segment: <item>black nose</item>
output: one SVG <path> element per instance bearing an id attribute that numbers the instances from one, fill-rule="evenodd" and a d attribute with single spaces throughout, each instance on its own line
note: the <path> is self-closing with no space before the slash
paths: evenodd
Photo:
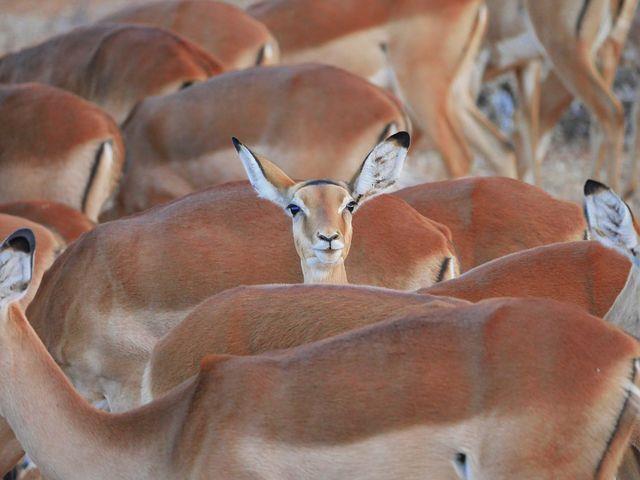
<path id="1" fill-rule="evenodd" d="M 327 241 L 325 242 L 331 243 L 331 242 L 339 237 L 340 236 L 336 233 L 330 237 L 328 237 L 322 234 L 318 233 L 318 237 L 322 240 Z"/>

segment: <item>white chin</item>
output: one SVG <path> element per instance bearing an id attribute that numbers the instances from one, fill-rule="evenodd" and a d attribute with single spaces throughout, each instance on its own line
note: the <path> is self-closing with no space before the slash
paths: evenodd
<path id="1" fill-rule="evenodd" d="M 313 262 L 317 265 L 319 264 L 323 264 L 332 265 L 337 263 L 342 260 L 341 254 L 341 250 L 315 250 L 315 257 L 316 262 Z"/>

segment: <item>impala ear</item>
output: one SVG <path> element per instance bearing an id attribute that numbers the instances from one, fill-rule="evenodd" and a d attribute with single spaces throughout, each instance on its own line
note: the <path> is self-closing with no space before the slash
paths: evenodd
<path id="1" fill-rule="evenodd" d="M 401 172 L 410 144 L 410 137 L 407 132 L 401 131 L 389 137 L 378 145 L 368 154 L 360 168 L 350 183 L 352 196 L 360 204 L 365 200 L 381 193 L 396 183 Z"/>
<path id="2" fill-rule="evenodd" d="M 247 173 L 248 178 L 253 187 L 260 197 L 271 201 L 284 208 L 287 204 L 287 190 L 296 183 L 290 178 L 277 166 L 265 158 L 260 158 L 233 136 L 232 141 Z"/>
<path id="3" fill-rule="evenodd" d="M 637 263 L 637 255 L 640 251 L 638 247 L 638 236 L 633 216 L 628 206 L 618 195 L 605 185 L 593 180 L 587 180 L 584 187 L 584 209 L 591 236 L 607 247 L 617 250 Z"/>
<path id="4" fill-rule="evenodd" d="M 0 247 L 0 307 L 3 308 L 13 302 L 20 300 L 25 294 L 32 278 L 33 266 L 33 259 L 35 251 L 35 236 L 31 230 L 26 228 L 15 231 L 5 239 Z"/>

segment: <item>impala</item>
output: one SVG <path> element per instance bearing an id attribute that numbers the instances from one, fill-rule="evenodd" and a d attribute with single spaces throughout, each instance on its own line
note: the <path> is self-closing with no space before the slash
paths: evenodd
<path id="1" fill-rule="evenodd" d="M 478 124 L 479 130 L 488 126 L 473 102 L 459 101 L 469 90 L 468 72 L 475 61 L 487 23 L 484 2 L 477 0 L 384 0 L 373 4 L 368 0 L 268 0 L 251 5 L 248 12 L 267 26 L 279 42 L 282 63 L 321 62 L 344 68 L 390 90 L 400 98 L 411 114 L 417 133 L 425 133 L 442 156 L 448 173 L 453 176 L 467 175 L 471 167 L 472 156 L 463 131 L 463 123 Z M 504 174 L 511 172 L 503 157 L 500 161 Z"/>
<path id="2" fill-rule="evenodd" d="M 118 123 L 122 123 L 136 104 L 147 96 L 171 93 L 223 71 L 217 61 L 198 46 L 166 30 L 135 25 L 95 24 L 74 29 L 35 46 L 0 57 L 0 83 L 40 82 L 65 89 L 97 104 L 113 117 Z"/>
<path id="3" fill-rule="evenodd" d="M 299 256 L 305 283 L 327 283 L 344 284 L 348 283 L 344 264 L 351 245 L 352 232 L 351 217 L 363 203 L 397 183 L 409 147 L 410 139 L 408 132 L 398 132 L 376 146 L 367 156 L 350 183 L 328 180 L 314 180 L 296 183 L 274 164 L 265 158 L 257 156 L 235 138 L 233 142 L 246 171 L 250 182 L 260 197 L 270 201 L 285 210 L 292 217 L 294 244 Z M 455 266 L 452 262 L 446 267 L 455 273 Z"/>
<path id="4" fill-rule="evenodd" d="M 622 107 L 612 91 L 613 78 L 636 8 L 637 0 L 610 1 L 606 0 L 527 0 L 521 5 L 511 0 L 489 0 L 487 4 L 490 12 L 488 39 L 491 54 L 486 77 L 492 77 L 509 70 L 515 71 L 518 83 L 519 103 L 517 142 L 519 153 L 519 171 L 522 176 L 528 164 L 532 167 L 536 184 L 541 181 L 540 164 L 550 140 L 550 132 L 574 96 L 581 100 L 596 118 L 601 128 L 603 141 L 594 164 L 594 174 L 598 174 L 606 158 L 608 162 L 608 179 L 615 185 L 618 180 L 623 141 L 624 119 Z M 544 79 L 540 68 L 543 57 L 550 61 L 552 69 Z"/>
<path id="5" fill-rule="evenodd" d="M 450 229 L 462 271 L 514 252 L 551 243 L 586 239 L 586 225 L 582 210 L 577 204 L 552 197 L 541 189 L 517 180 L 498 177 L 476 177 L 429 183 L 403 189 L 393 194 L 411 205 L 424 216 L 446 225 Z"/>
<path id="6" fill-rule="evenodd" d="M 0 410 L 46 478 L 70 480 L 92 478 L 280 478 L 329 479 L 333 478 L 422 479 L 427 471 L 434 478 L 606 479 L 614 476 L 639 414 L 631 396 L 637 387 L 637 359 L 640 349 L 636 341 L 616 328 L 569 305 L 543 300 L 498 299 L 458 307 L 429 309 L 287 351 L 252 357 L 211 356 L 203 360 L 201 372 L 158 401 L 124 414 L 109 414 L 92 409 L 73 389 L 28 322 L 21 308 L 15 304 L 30 281 L 34 236 L 23 229 L 7 237 L 0 251 Z"/>
<path id="7" fill-rule="evenodd" d="M 48 272 L 28 313 L 36 331 L 77 387 L 91 400 L 107 399 L 112 410 L 122 409 L 139 397 L 139 387 L 144 365 L 155 342 L 180 321 L 202 300 L 222 290 L 243 284 L 296 283 L 303 279 L 300 256 L 296 252 L 291 234 L 292 222 L 272 202 L 260 200 L 246 183 L 226 185 L 203 191 L 132 217 L 99 225 L 71 245 Z M 382 195 L 368 201 L 359 208 L 353 220 L 354 237 L 344 267 L 339 260 L 336 268 L 348 272 L 351 282 L 414 290 L 454 276 L 457 271 L 457 264 L 447 228 L 424 218 L 402 200 Z M 335 208 L 335 196 L 345 201 L 338 222 L 350 223 L 346 188 L 320 182 L 298 189 L 296 199 L 308 200 L 307 208 L 314 222 L 318 212 Z M 401 153 L 406 148 L 395 143 L 407 138 L 401 134 L 380 147 L 383 154 Z M 363 176 L 351 191 L 366 194 L 367 179 Z M 309 225 L 309 220 L 302 217 L 293 221 L 294 233 L 298 225 Z M 331 252 L 315 252 L 318 256 L 333 257 Z M 391 157 L 385 157 L 381 163 L 388 167 Z M 362 170 L 372 171 L 366 161 Z M 315 191 L 319 202 L 312 206 Z M 130 254 L 134 244 L 137 254 Z M 313 268 L 323 270 L 317 263 Z"/>
<path id="8" fill-rule="evenodd" d="M 624 287 L 629 271 L 629 263 L 626 258 L 594 241 L 581 241 L 551 244 L 517 252 L 485 263 L 452 280 L 419 290 L 418 293 L 459 298 L 473 302 L 495 297 L 542 297 L 570 303 L 579 306 L 593 315 L 603 318 L 609 310 Z"/>
<path id="9" fill-rule="evenodd" d="M 410 128 L 402 110 L 394 99 L 385 92 L 358 77 L 336 68 L 322 65 L 302 65 L 291 67 L 256 68 L 224 74 L 175 94 L 147 99 L 134 112 L 124 127 L 129 167 L 121 188 L 119 213 L 132 213 L 212 185 L 247 178 L 228 138 L 236 136 L 271 158 L 278 158 L 280 165 L 294 178 L 346 178 L 359 167 L 363 157 L 373 145 L 393 133 Z"/>
<path id="10" fill-rule="evenodd" d="M 124 161 L 124 147 L 118 127 L 108 115 L 92 104 L 74 95 L 59 89 L 39 84 L 0 85 L 0 115 L 2 122 L 0 133 L 0 202 L 23 200 L 48 200 L 65 203 L 82 212 L 94 222 L 111 198 L 120 179 Z"/>
<path id="11" fill-rule="evenodd" d="M 104 22 L 144 24 L 171 30 L 202 47 L 221 63 L 225 70 L 234 70 L 259 65 L 268 65 L 278 63 L 278 48 L 277 43 L 265 26 L 240 9 L 226 3 L 208 0 L 161 0 L 155 2 L 132 6 L 105 17 Z"/>

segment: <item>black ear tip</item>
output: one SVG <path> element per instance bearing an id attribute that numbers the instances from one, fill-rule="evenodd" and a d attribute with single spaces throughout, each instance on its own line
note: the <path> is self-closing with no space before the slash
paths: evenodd
<path id="1" fill-rule="evenodd" d="M 239 152 L 242 145 L 241 143 L 236 137 L 232 137 L 232 142 L 237 152 Z"/>
<path id="2" fill-rule="evenodd" d="M 410 136 L 408 132 L 404 131 L 400 131 L 391 136 L 386 140 L 388 141 L 392 141 L 396 143 L 400 146 L 408 149 L 410 145 Z"/>
<path id="3" fill-rule="evenodd" d="M 31 229 L 24 228 L 18 230 L 14 232 L 5 240 L 4 244 L 9 246 L 14 249 L 20 251 L 24 253 L 30 254 L 34 252 L 36 244 L 35 236 Z"/>
<path id="4" fill-rule="evenodd" d="M 602 191 L 609 190 L 609 187 L 602 183 L 591 179 L 589 179 L 585 182 L 584 189 L 584 195 L 587 196 L 592 195 L 598 193 Z"/>

